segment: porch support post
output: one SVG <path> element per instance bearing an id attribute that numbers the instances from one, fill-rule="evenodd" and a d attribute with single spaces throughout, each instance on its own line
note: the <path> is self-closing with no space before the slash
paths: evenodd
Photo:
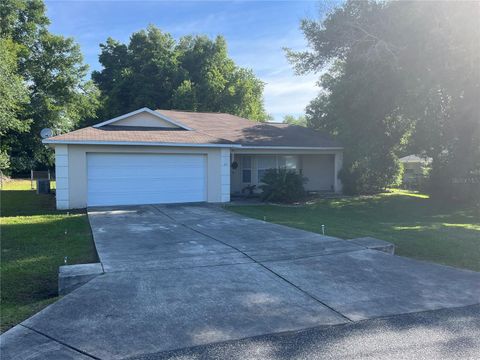
<path id="1" fill-rule="evenodd" d="M 342 169 L 343 163 L 343 152 L 336 152 L 334 155 L 334 189 L 335 193 L 341 193 L 342 191 L 342 184 L 338 176 L 339 171 Z"/>
<path id="2" fill-rule="evenodd" d="M 230 202 L 230 179 L 231 171 L 230 173 L 231 156 L 229 148 L 221 148 L 221 155 L 220 159 L 221 163 L 221 202 Z"/>

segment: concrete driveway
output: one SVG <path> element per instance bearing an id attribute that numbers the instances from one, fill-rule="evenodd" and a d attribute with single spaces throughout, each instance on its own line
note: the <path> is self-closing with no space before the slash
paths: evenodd
<path id="1" fill-rule="evenodd" d="M 480 274 L 413 260 L 366 249 L 350 242 L 239 216 L 213 205 L 153 205 L 145 206 L 89 209 L 89 216 L 96 245 L 105 273 L 79 288 L 2 336 L 2 357 L 22 350 L 24 357 L 41 355 L 66 354 L 64 358 L 87 357 L 117 359 L 248 337 L 329 325 L 350 323 L 360 320 L 421 311 L 464 306 L 480 303 Z"/>

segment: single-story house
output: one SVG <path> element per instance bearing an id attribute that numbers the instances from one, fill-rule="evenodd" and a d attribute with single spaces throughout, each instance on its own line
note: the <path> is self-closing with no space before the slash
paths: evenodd
<path id="1" fill-rule="evenodd" d="M 410 187 L 414 187 L 419 185 L 422 180 L 426 177 L 426 169 L 431 165 L 432 159 L 427 157 L 422 157 L 415 155 L 409 155 L 399 159 L 403 166 L 403 177 L 402 182 L 405 186 Z"/>
<path id="2" fill-rule="evenodd" d="M 45 139 L 44 143 L 55 148 L 56 184 L 56 204 L 59 209 L 83 208 L 89 206 L 195 202 L 229 202 L 232 194 L 241 194 L 246 187 L 259 184 L 266 169 L 284 167 L 301 172 L 308 180 L 304 188 L 310 191 L 341 191 L 341 184 L 337 176 L 342 164 L 343 149 L 337 142 L 321 133 L 303 127 L 277 123 L 260 123 L 229 114 L 219 113 L 204 113 L 143 108 L 95 125 Z"/>

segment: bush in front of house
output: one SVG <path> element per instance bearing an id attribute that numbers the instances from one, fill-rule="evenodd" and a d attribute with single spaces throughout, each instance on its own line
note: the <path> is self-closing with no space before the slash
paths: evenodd
<path id="1" fill-rule="evenodd" d="M 355 195 L 362 194 L 366 195 L 380 193 L 391 187 L 396 187 L 400 185 L 403 174 L 403 167 L 396 155 L 391 152 L 377 153 L 373 153 L 363 156 L 356 154 L 351 154 L 349 150 L 345 155 L 343 169 L 339 172 L 339 176 L 342 182 L 343 188 L 343 193 L 349 195 Z"/>
<path id="2" fill-rule="evenodd" d="M 307 180 L 305 177 L 293 170 L 289 170 L 284 168 L 278 169 L 269 169 L 265 174 L 261 180 L 263 184 L 259 186 L 262 191 L 261 197 L 263 201 L 279 202 L 284 203 L 290 203 L 298 201 L 304 198 L 306 193 L 303 185 Z"/>

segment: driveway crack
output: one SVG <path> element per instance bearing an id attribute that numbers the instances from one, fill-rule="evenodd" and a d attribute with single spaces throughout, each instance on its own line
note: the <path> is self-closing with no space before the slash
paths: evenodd
<path id="1" fill-rule="evenodd" d="M 245 252 L 234 246 L 201 231 L 179 221 L 157 207 L 154 206 L 156 210 L 181 225 L 191 230 L 209 238 L 214 240 L 239 252 L 249 259 L 254 263 L 257 264 L 275 276 L 292 286 L 305 295 L 331 310 L 342 318 L 349 322 L 354 322 L 354 321 L 329 305 L 324 302 L 298 286 L 279 274 L 275 272 L 262 263 L 258 261 L 249 255 Z"/>
<path id="2" fill-rule="evenodd" d="M 81 354 L 89 357 L 96 360 L 102 360 L 102 359 L 86 352 L 70 345 L 64 342 L 54 338 L 44 333 L 26 325 L 22 324 L 19 325 L 22 326 L 36 333 L 64 346 L 72 350 Z"/>

